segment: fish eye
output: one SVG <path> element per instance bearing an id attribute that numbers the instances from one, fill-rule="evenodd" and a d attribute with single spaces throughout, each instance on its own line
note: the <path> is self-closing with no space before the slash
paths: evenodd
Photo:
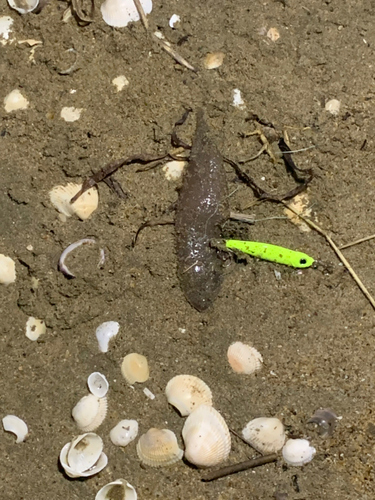
<path id="1" fill-rule="evenodd" d="M 302 264 L 306 264 L 307 262 L 308 261 L 304 258 L 302 258 L 301 260 L 300 258 L 300 262 L 301 266 Z"/>

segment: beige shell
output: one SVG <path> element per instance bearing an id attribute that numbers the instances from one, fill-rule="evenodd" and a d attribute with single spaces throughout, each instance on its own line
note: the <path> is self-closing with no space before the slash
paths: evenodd
<path id="1" fill-rule="evenodd" d="M 182 416 L 186 416 L 196 409 L 202 404 L 212 406 L 212 394 L 210 389 L 207 384 L 197 377 L 189 375 L 177 375 L 168 382 L 165 392 L 169 403 L 177 408 Z"/>
<path id="2" fill-rule="evenodd" d="M 121 370 L 122 374 L 128 383 L 131 384 L 137 382 L 141 383 L 147 381 L 149 377 L 149 369 L 147 359 L 145 356 L 136 353 L 132 353 L 125 356 L 122 363 Z"/>
<path id="3" fill-rule="evenodd" d="M 221 66 L 223 63 L 225 55 L 223 52 L 215 52 L 211 53 L 208 53 L 205 57 L 203 62 L 205 69 L 215 69 Z"/>
<path id="4" fill-rule="evenodd" d="M 254 448 L 262 454 L 275 453 L 283 448 L 286 437 L 284 427 L 282 423 L 279 419 L 275 418 L 260 417 L 250 421 L 242 431 L 243 438 Z"/>
<path id="5" fill-rule="evenodd" d="M 86 432 L 90 432 L 96 429 L 101 425 L 105 418 L 107 413 L 107 398 L 105 397 L 100 398 L 93 395 L 94 394 L 90 394 L 81 398 L 81 399 L 72 410 L 72 416 L 80 430 Z"/>
<path id="6" fill-rule="evenodd" d="M 26 323 L 26 337 L 33 341 L 35 341 L 42 335 L 46 333 L 46 326 L 44 321 L 40 319 L 37 319 L 33 317 L 29 317 Z"/>
<path id="7" fill-rule="evenodd" d="M 183 451 L 179 448 L 176 436 L 173 432 L 167 429 L 161 429 L 151 428 L 149 431 L 141 436 L 137 444 L 137 453 L 140 460 L 146 465 L 153 467 L 161 467 L 170 465 L 182 459 Z"/>
<path id="8" fill-rule="evenodd" d="M 16 276 L 15 263 L 11 258 L 2 254 L 0 254 L 0 284 L 8 285 L 12 283 L 16 280 Z"/>
<path id="9" fill-rule="evenodd" d="M 255 348 L 250 345 L 245 344 L 241 342 L 235 342 L 229 346 L 227 353 L 228 361 L 234 372 L 238 373 L 247 374 L 251 374 L 260 369 L 262 365 L 263 360 L 262 356 Z"/>
<path id="10" fill-rule="evenodd" d="M 71 198 L 81 189 L 82 184 L 69 183 L 64 186 L 56 186 L 49 192 L 50 200 L 51 202 L 58 211 L 68 217 L 69 217 L 75 214 L 82 220 L 86 219 L 95 211 L 98 206 L 98 192 L 96 188 L 91 188 L 84 193 L 72 204 L 70 202 Z"/>
<path id="11" fill-rule="evenodd" d="M 231 447 L 231 440 L 228 427 L 223 418 L 213 407 L 205 405 L 201 405 L 198 409 L 191 413 L 186 420 L 182 433 L 185 445 L 185 458 L 191 463 L 199 467 L 209 467 L 214 466 L 226 460 L 229 454 Z"/>

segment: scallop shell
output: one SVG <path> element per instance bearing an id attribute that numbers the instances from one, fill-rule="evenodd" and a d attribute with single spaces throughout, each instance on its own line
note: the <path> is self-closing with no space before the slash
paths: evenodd
<path id="1" fill-rule="evenodd" d="M 72 410 L 72 416 L 80 430 L 86 432 L 90 432 L 96 429 L 101 425 L 105 418 L 107 413 L 107 397 L 99 398 L 91 394 L 90 394 L 81 398 L 81 399 Z"/>
<path id="2" fill-rule="evenodd" d="M 107 457 L 103 452 L 103 443 L 100 437 L 93 433 L 86 433 L 79 436 L 71 442 L 66 444 L 61 450 L 59 460 L 67 475 L 72 478 L 83 477 L 87 477 L 95 474 L 99 472 L 107 465 L 108 461 Z"/>
<path id="3" fill-rule="evenodd" d="M 134 4 L 133 0 L 105 0 L 101 6 L 101 11 L 104 22 L 110 26 L 115 27 L 125 27 L 131 22 L 137 22 L 140 18 L 138 11 Z M 149 14 L 152 10 L 152 0 L 139 0 L 142 6 L 145 14 Z"/>
<path id="4" fill-rule="evenodd" d="M 243 438 L 254 448 L 262 454 L 274 453 L 282 449 L 284 445 L 286 437 L 284 427 L 282 423 L 279 419 L 275 418 L 260 417 L 250 421 L 242 431 Z"/>
<path id="5" fill-rule="evenodd" d="M 161 429 L 151 428 L 147 433 L 142 435 L 137 444 L 137 453 L 140 460 L 146 465 L 153 467 L 161 467 L 170 465 L 182 459 L 183 451 L 179 448 L 176 436 L 173 432 L 167 429 Z"/>
<path id="6" fill-rule="evenodd" d="M 121 420 L 110 432 L 110 438 L 112 442 L 115 446 L 119 446 L 124 447 L 126 446 L 136 438 L 138 434 L 138 422 L 134 420 Z"/>
<path id="7" fill-rule="evenodd" d="M 107 484 L 100 489 L 96 495 L 95 500 L 108 500 L 112 499 L 121 500 L 137 500 L 137 494 L 135 488 L 124 479 L 119 479 Z"/>
<path id="8" fill-rule="evenodd" d="M 208 53 L 205 57 L 203 62 L 205 69 L 215 69 L 221 66 L 223 63 L 225 55 L 223 52 L 215 52 L 211 53 Z"/>
<path id="9" fill-rule="evenodd" d="M 25 14 L 29 13 L 33 11 L 37 8 L 39 4 L 39 0 L 8 0 L 8 3 L 11 8 L 17 11 L 21 14 Z"/>
<path id="10" fill-rule="evenodd" d="M 88 388 L 91 394 L 97 397 L 97 398 L 101 398 L 105 397 L 107 393 L 109 388 L 109 384 L 105 376 L 98 372 L 94 372 L 89 375 L 87 382 Z"/>
<path id="11" fill-rule="evenodd" d="M 147 381 L 149 377 L 149 369 L 147 359 L 145 356 L 136 353 L 132 353 L 124 357 L 122 364 L 121 369 L 122 374 L 129 384 L 137 382 L 141 383 Z"/>
<path id="12" fill-rule="evenodd" d="M 233 370 L 237 373 L 250 374 L 261 368 L 263 360 L 262 356 L 255 348 L 250 345 L 245 344 L 241 342 L 235 342 L 229 346 L 227 353 L 228 361 Z"/>
<path id="13" fill-rule="evenodd" d="M 23 442 L 26 438 L 28 434 L 28 428 L 26 424 L 23 420 L 18 417 L 14 415 L 6 415 L 2 420 L 3 427 L 6 432 L 10 432 L 16 435 L 16 444 Z"/>
<path id="14" fill-rule="evenodd" d="M 86 219 L 95 211 L 98 206 L 98 192 L 96 188 L 91 188 L 84 193 L 72 204 L 70 202 L 71 198 L 81 189 L 82 184 L 69 183 L 63 187 L 62 185 L 56 186 L 49 192 L 50 200 L 51 202 L 58 211 L 68 217 L 72 216 L 74 214 L 78 216 L 82 220 Z"/>
<path id="15" fill-rule="evenodd" d="M 181 415 L 182 416 L 186 416 L 196 409 L 202 404 L 212 406 L 212 394 L 210 389 L 207 384 L 197 377 L 189 375 L 177 375 L 168 382 L 165 392 L 169 403 L 177 408 Z"/>
<path id="16" fill-rule="evenodd" d="M 26 337 L 33 341 L 35 341 L 43 334 L 45 334 L 46 330 L 46 326 L 43 320 L 37 319 L 33 317 L 29 317 L 26 323 Z"/>
<path id="17" fill-rule="evenodd" d="M 231 448 L 231 440 L 229 430 L 223 418 L 212 406 L 202 405 L 189 415 L 185 422 L 182 432 L 185 445 L 185 458 L 191 463 L 199 467 L 209 467 L 217 465 L 227 459 Z"/>
<path id="18" fill-rule="evenodd" d="M 302 466 L 306 464 L 312 460 L 316 452 L 315 448 L 311 447 L 308 440 L 304 439 L 289 439 L 285 444 L 282 450 L 282 454 L 284 459 L 286 463 L 292 466 Z"/>
<path id="19" fill-rule="evenodd" d="M 16 278 L 15 263 L 11 258 L 6 256 L 2 254 L 0 254 L 0 284 L 8 285 L 14 282 Z"/>
<path id="20" fill-rule="evenodd" d="M 102 352 L 108 352 L 108 348 L 110 339 L 118 334 L 120 326 L 118 322 L 113 321 L 109 321 L 101 324 L 96 330 L 96 336 L 99 346 L 99 350 Z"/>

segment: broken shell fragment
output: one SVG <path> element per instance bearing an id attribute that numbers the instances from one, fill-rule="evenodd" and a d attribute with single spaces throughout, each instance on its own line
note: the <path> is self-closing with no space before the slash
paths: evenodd
<path id="1" fill-rule="evenodd" d="M 94 372 L 88 376 L 87 383 L 90 393 L 98 398 L 102 398 L 105 397 L 109 389 L 109 385 L 108 381 L 104 375 L 98 372 Z"/>
<path id="2" fill-rule="evenodd" d="M 76 277 L 68 268 L 65 263 L 66 259 L 70 253 L 80 246 L 89 244 L 91 245 L 96 243 L 95 239 L 89 238 L 84 238 L 69 245 L 62 253 L 59 259 L 58 266 L 58 270 L 63 273 L 66 278 L 72 279 Z"/>
<path id="3" fill-rule="evenodd" d="M 308 440 L 304 439 L 289 439 L 285 444 L 282 450 L 282 454 L 285 461 L 288 465 L 295 466 L 302 466 L 306 464 L 312 460 L 316 452 L 315 448 L 311 447 Z"/>
<path id="4" fill-rule="evenodd" d="M 137 494 L 135 488 L 131 485 L 124 479 L 119 479 L 107 484 L 100 489 L 96 495 L 95 500 L 137 500 Z"/>
<path id="5" fill-rule="evenodd" d="M 316 410 L 314 414 L 306 423 L 316 423 L 319 427 L 319 433 L 321 437 L 325 438 L 333 435 L 334 429 L 335 431 L 336 421 L 340 418 L 329 408 L 325 409 L 320 409 Z"/>
<path id="6" fill-rule="evenodd" d="M 332 99 L 325 103 L 325 110 L 332 114 L 332 115 L 336 116 L 339 114 L 341 105 L 340 101 L 336 99 Z"/>
<path id="7" fill-rule="evenodd" d="M 161 429 L 152 428 L 146 433 L 141 436 L 137 444 L 137 453 L 140 460 L 146 465 L 153 467 L 161 467 L 170 465 L 182 459 L 183 454 L 183 450 L 179 448 L 176 436 L 173 432 L 167 429 Z"/>
<path id="8" fill-rule="evenodd" d="M 69 122 L 74 122 L 80 119 L 83 108 L 67 107 L 63 107 L 60 112 L 60 116 L 64 121 Z"/>
<path id="9" fill-rule="evenodd" d="M 29 317 L 26 324 L 26 337 L 33 341 L 36 341 L 41 335 L 46 333 L 46 326 L 43 320 L 37 319 L 33 317 Z"/>
<path id="10" fill-rule="evenodd" d="M 168 383 L 165 391 L 168 401 L 172 406 L 176 407 L 182 416 L 186 416 L 190 414 L 202 404 L 212 406 L 212 394 L 210 388 L 202 380 L 197 377 L 189 375 L 178 375 L 171 379 Z"/>
<path id="11" fill-rule="evenodd" d="M 90 432 L 96 429 L 101 425 L 105 418 L 107 413 L 107 400 L 105 397 L 99 398 L 91 394 L 90 394 L 81 398 L 81 399 L 72 410 L 72 416 L 79 429 L 85 432 Z"/>
<path id="12" fill-rule="evenodd" d="M 183 161 L 174 160 L 167 162 L 163 167 L 163 171 L 165 172 L 165 176 L 167 180 L 172 181 L 179 179 L 182 175 L 184 169 L 187 162 Z"/>
<path id="13" fill-rule="evenodd" d="M 203 63 L 205 69 L 215 69 L 221 66 L 223 63 L 225 55 L 223 52 L 215 52 L 211 53 L 208 53 L 205 57 Z"/>
<path id="14" fill-rule="evenodd" d="M 209 467 L 217 465 L 227 459 L 231 448 L 231 440 L 228 427 L 223 418 L 213 407 L 205 405 L 201 405 L 198 409 L 191 413 L 186 420 L 182 432 L 185 445 L 185 458 L 191 463 L 199 467 Z"/>
<path id="15" fill-rule="evenodd" d="M 100 8 L 104 22 L 110 26 L 118 28 L 127 26 L 131 22 L 137 22 L 140 18 L 138 11 L 133 1 L 134 0 L 105 0 L 102 4 Z M 140 2 L 145 14 L 149 14 L 152 10 L 152 0 L 140 0 Z"/>
<path id="16" fill-rule="evenodd" d="M 54 207 L 61 213 L 68 217 L 69 217 L 75 214 L 82 220 L 86 220 L 98 207 L 98 192 L 95 187 L 91 188 L 83 193 L 72 205 L 69 201 L 80 191 L 82 184 L 69 183 L 63 187 L 62 185 L 56 186 L 49 192 L 50 200 Z"/>
<path id="17" fill-rule="evenodd" d="M 5 111 L 8 113 L 14 111 L 27 109 L 29 105 L 29 101 L 24 97 L 18 89 L 15 89 L 7 95 L 4 99 L 4 103 Z"/>
<path id="18" fill-rule="evenodd" d="M 284 427 L 281 421 L 276 418 L 271 418 L 261 417 L 250 421 L 242 431 L 243 438 L 254 448 L 262 454 L 275 453 L 282 449 L 284 445 L 286 437 Z"/>
<path id="19" fill-rule="evenodd" d="M 125 357 L 122 363 L 121 370 L 122 374 L 128 383 L 131 384 L 137 382 L 141 383 L 147 381 L 149 377 L 149 369 L 147 359 L 145 356 L 135 353 L 131 353 Z"/>
<path id="20" fill-rule="evenodd" d="M 14 415 L 6 415 L 2 420 L 3 427 L 6 432 L 10 432 L 16 435 L 16 444 L 23 442 L 26 438 L 28 434 L 28 428 L 26 424 L 23 420 L 18 417 Z"/>
<path id="21" fill-rule="evenodd" d="M 110 438 L 112 442 L 115 446 L 125 447 L 137 437 L 138 433 L 138 422 L 134 420 L 121 420 L 110 432 Z"/>
<path id="22" fill-rule="evenodd" d="M 8 3 L 11 8 L 15 10 L 21 14 L 26 14 L 31 12 L 36 9 L 39 3 L 39 0 L 8 0 Z"/>
<path id="23" fill-rule="evenodd" d="M 103 443 L 101 438 L 97 435 L 93 433 L 86 433 L 79 436 L 71 442 L 66 444 L 62 449 L 60 453 L 60 462 L 66 473 L 70 478 L 87 477 L 96 474 L 102 470 L 107 465 L 108 461 L 107 457 L 103 451 Z"/>
<path id="24" fill-rule="evenodd" d="M 0 254 L 0 284 L 8 285 L 14 282 L 16 278 L 15 263 L 11 258 L 6 256 L 2 254 Z"/>
<path id="25" fill-rule="evenodd" d="M 114 321 L 109 321 L 101 324 L 96 330 L 96 336 L 99 346 L 99 350 L 102 352 L 108 352 L 109 342 L 111 338 L 117 335 L 120 327 L 119 323 Z"/>
<path id="26" fill-rule="evenodd" d="M 241 342 L 235 342 L 228 347 L 227 355 L 228 361 L 233 370 L 237 373 L 247 374 L 251 374 L 260 369 L 262 365 L 263 360 L 262 356 L 255 348 L 250 345 L 245 344 Z"/>
<path id="27" fill-rule="evenodd" d="M 124 88 L 125 87 L 129 85 L 129 81 L 128 80 L 124 75 L 120 75 L 112 80 L 112 84 L 116 87 L 117 91 L 118 92 L 122 91 Z"/>

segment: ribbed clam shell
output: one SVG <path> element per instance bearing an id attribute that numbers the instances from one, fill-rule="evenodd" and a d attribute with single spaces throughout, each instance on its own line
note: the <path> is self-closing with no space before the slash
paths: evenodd
<path id="1" fill-rule="evenodd" d="M 182 430 L 182 434 L 185 445 L 185 458 L 191 463 L 199 467 L 208 467 L 216 465 L 227 459 L 231 448 L 231 440 L 229 430 L 223 418 L 212 406 L 202 405 L 189 415 Z"/>
<path id="2" fill-rule="evenodd" d="M 16 435 L 16 444 L 23 442 L 26 438 L 28 434 L 28 429 L 27 425 L 23 420 L 18 417 L 14 415 L 6 415 L 2 420 L 3 427 L 6 432 L 10 432 Z"/>
<path id="3" fill-rule="evenodd" d="M 146 433 L 141 436 L 137 444 L 137 453 L 140 460 L 146 465 L 153 467 L 161 467 L 170 465 L 182 459 L 183 451 L 179 448 L 176 436 L 173 432 L 167 429 L 160 429 L 152 428 Z"/>
<path id="4" fill-rule="evenodd" d="M 109 384 L 105 376 L 99 372 L 94 372 L 89 375 L 87 383 L 90 393 L 98 398 L 103 398 L 108 393 Z"/>
<path id="5" fill-rule="evenodd" d="M 119 479 L 107 484 L 100 489 L 96 495 L 95 500 L 137 500 L 137 494 L 135 488 L 131 485 L 124 479 Z"/>
<path id="6" fill-rule="evenodd" d="M 177 408 L 182 416 L 186 416 L 203 404 L 210 406 L 212 406 L 212 394 L 210 389 L 207 384 L 197 377 L 189 375 L 179 375 L 172 378 L 168 383 L 165 392 L 169 403 Z"/>
<path id="7" fill-rule="evenodd" d="M 242 431 L 243 437 L 250 445 L 262 454 L 274 453 L 282 449 L 284 445 L 286 437 L 284 427 L 282 423 L 279 419 L 275 418 L 260 417 L 250 421 Z"/>
<path id="8" fill-rule="evenodd" d="M 147 359 L 145 356 L 136 353 L 132 353 L 124 357 L 121 367 L 121 371 L 126 381 L 130 384 L 137 382 L 141 383 L 147 381 L 149 377 L 149 369 Z"/>
<path id="9" fill-rule="evenodd" d="M 134 4 L 133 0 L 105 0 L 101 6 L 101 11 L 104 22 L 113 27 L 125 27 L 131 22 L 137 22 L 140 18 L 138 11 Z M 141 0 L 140 2 L 146 15 L 152 11 L 152 0 Z"/>
<path id="10" fill-rule="evenodd" d="M 66 444 L 62 449 L 60 453 L 59 460 L 67 475 L 72 478 L 83 477 L 87 477 L 95 474 L 101 471 L 108 463 L 108 457 L 102 452 L 103 446 L 101 438 L 93 433 L 87 433 L 77 437 L 71 442 Z"/>
<path id="11" fill-rule="evenodd" d="M 81 189 L 82 184 L 69 183 L 64 186 L 56 186 L 49 192 L 50 200 L 51 202 L 58 211 L 68 217 L 76 214 L 82 221 L 88 218 L 98 206 L 98 192 L 96 188 L 91 188 L 84 193 L 72 204 L 70 202 L 71 198 Z"/>
<path id="12" fill-rule="evenodd" d="M 261 368 L 263 360 L 262 356 L 255 348 L 250 345 L 245 344 L 241 342 L 235 342 L 228 348 L 227 355 L 229 364 L 236 373 L 251 374 L 257 370 Z"/>
<path id="13" fill-rule="evenodd" d="M 134 420 L 121 420 L 110 432 L 110 438 L 113 444 L 117 446 L 125 447 L 137 437 L 138 433 L 138 422 Z"/>
<path id="14" fill-rule="evenodd" d="M 72 416 L 80 430 L 86 432 L 90 432 L 96 429 L 101 425 L 105 418 L 107 413 L 107 397 L 99 398 L 91 394 L 88 395 L 83 397 L 72 410 Z"/>
<path id="15" fill-rule="evenodd" d="M 308 440 L 304 439 L 289 439 L 285 444 L 282 450 L 282 454 L 284 459 L 286 463 L 292 466 L 302 466 L 306 464 L 312 460 L 316 452 L 315 448 L 311 447 Z"/>

